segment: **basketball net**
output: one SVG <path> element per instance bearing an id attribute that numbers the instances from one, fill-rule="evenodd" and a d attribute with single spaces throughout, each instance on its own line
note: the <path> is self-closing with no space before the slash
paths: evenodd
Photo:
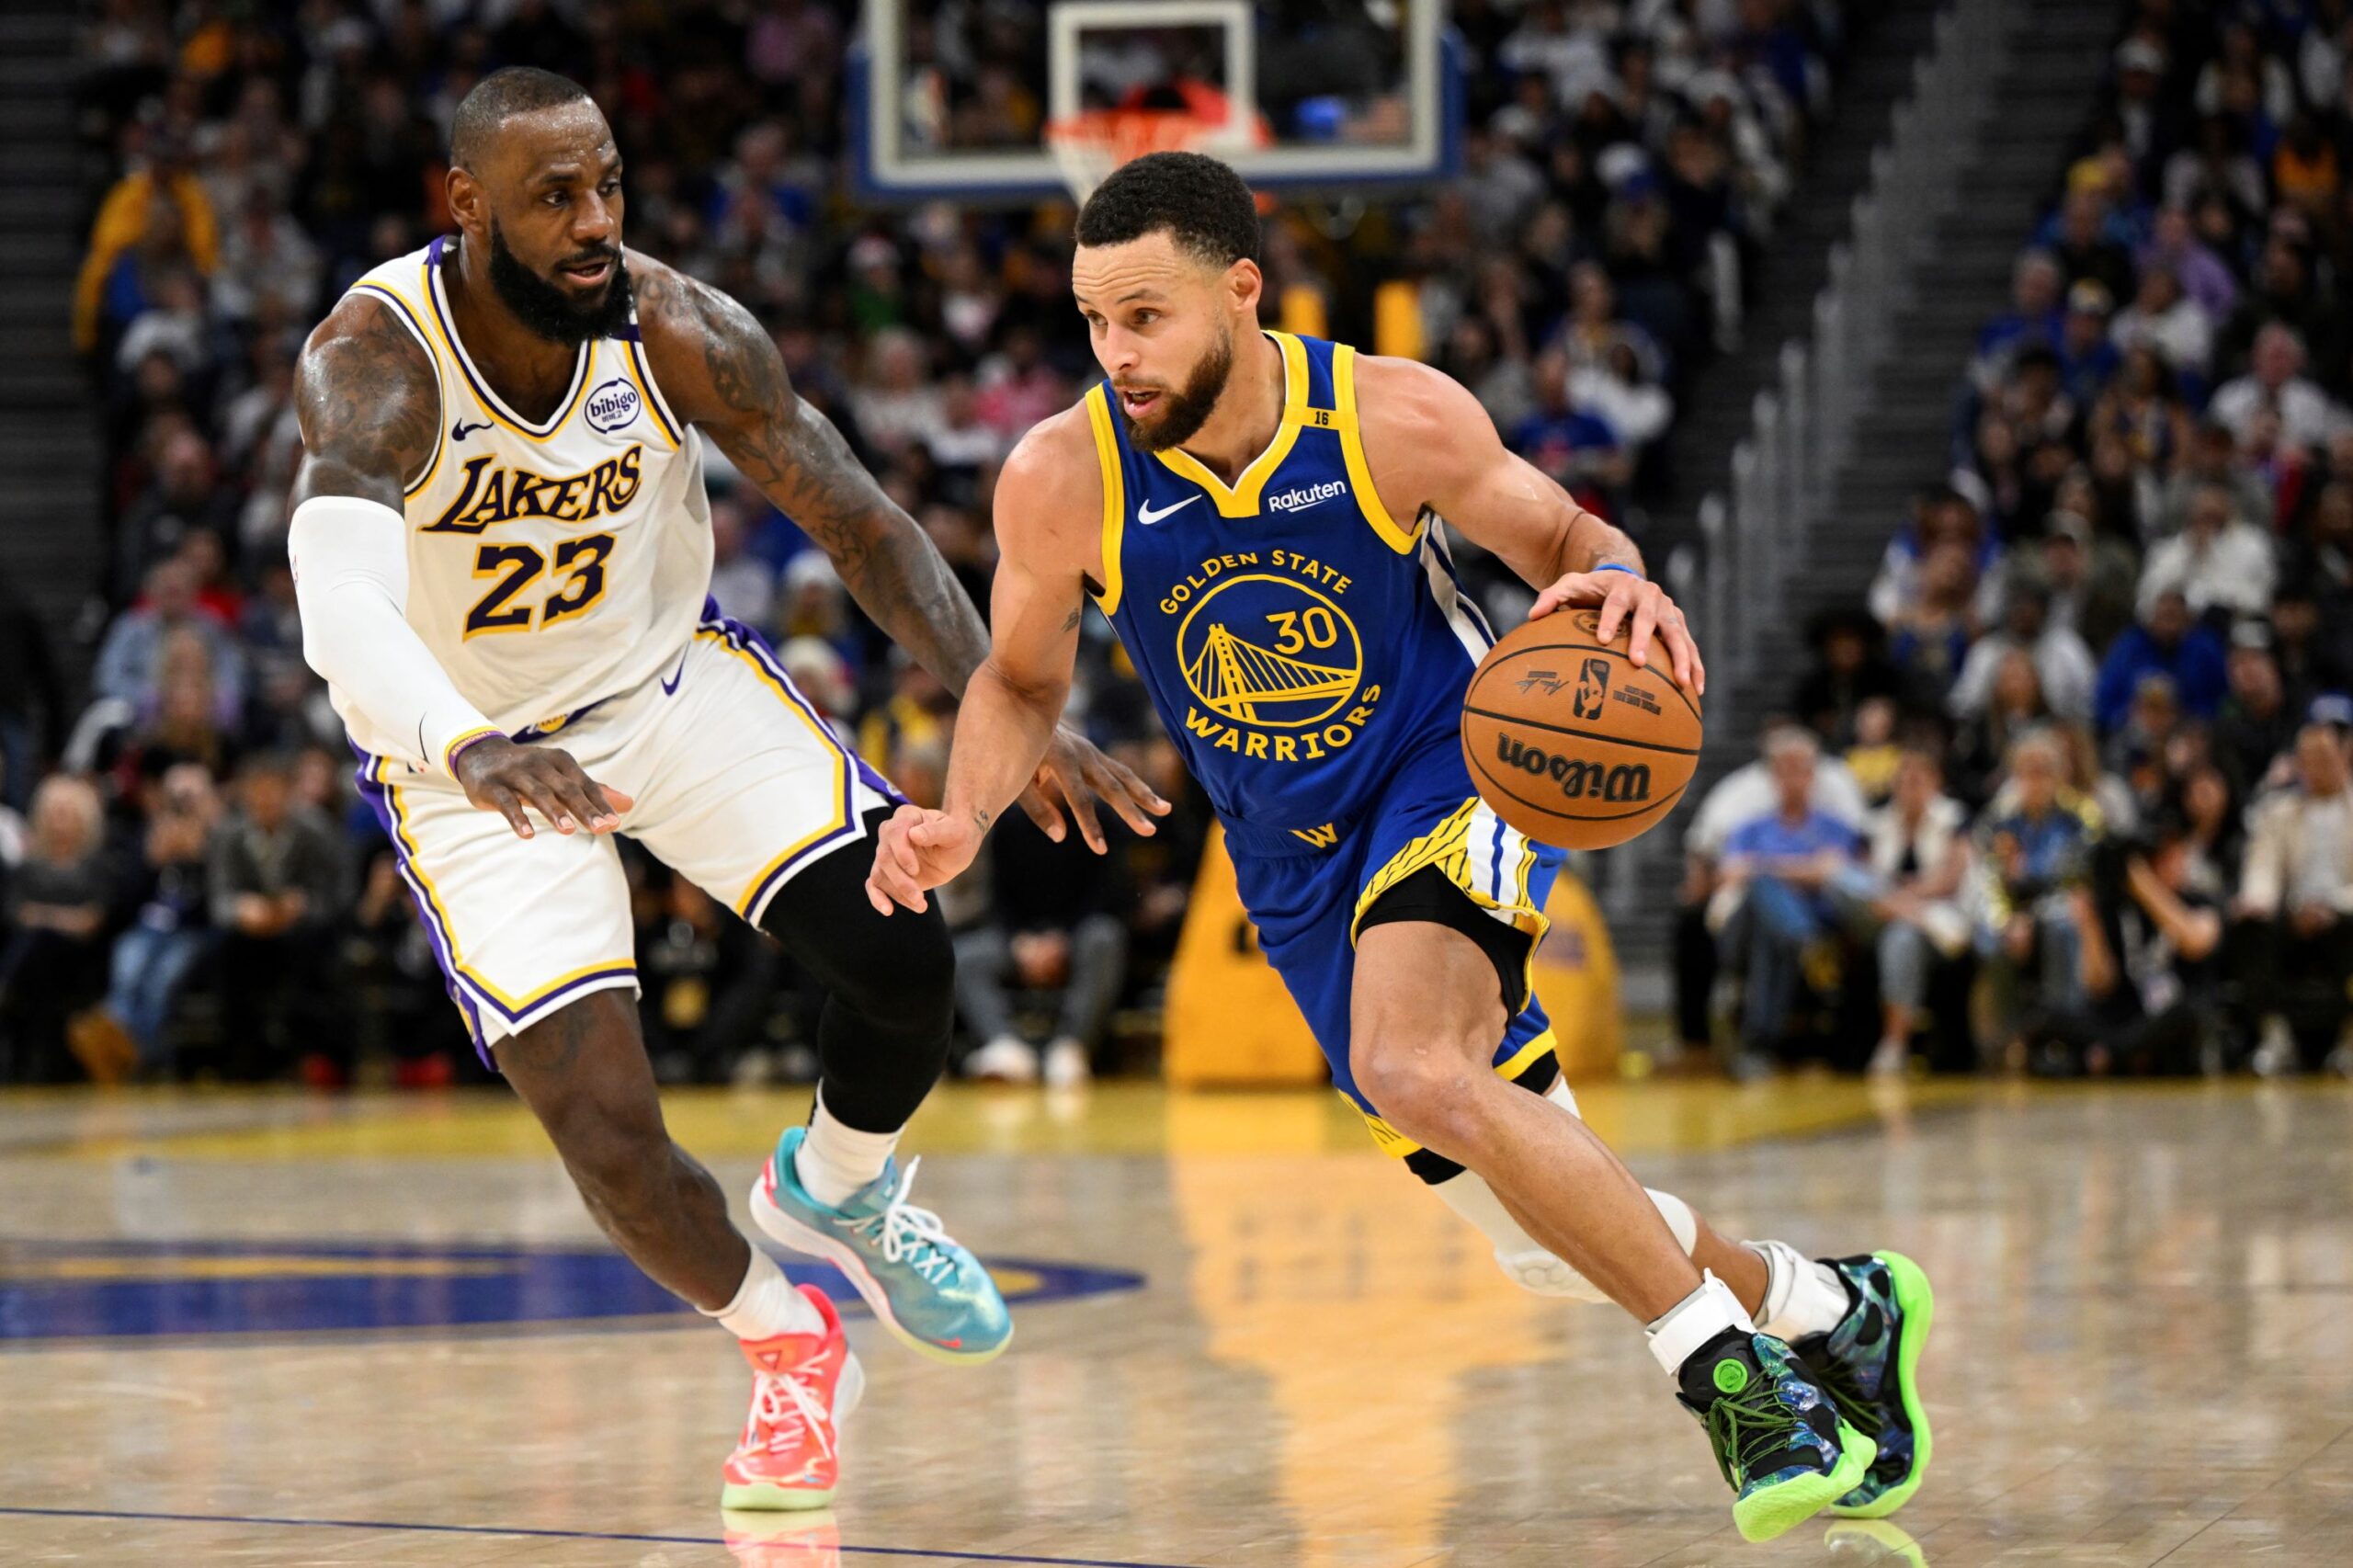
<path id="1" fill-rule="evenodd" d="M 1180 108 L 1130 107 L 1086 110 L 1048 122 L 1043 134 L 1067 187 L 1081 203 L 1117 168 L 1147 153 L 1170 151 L 1193 151 L 1228 158 L 1264 141 L 1263 132 L 1245 117 L 1238 126 L 1222 94 L 1203 92 L 1201 106 Z M 1198 111 L 1204 105 L 1222 111 L 1213 115 Z"/>

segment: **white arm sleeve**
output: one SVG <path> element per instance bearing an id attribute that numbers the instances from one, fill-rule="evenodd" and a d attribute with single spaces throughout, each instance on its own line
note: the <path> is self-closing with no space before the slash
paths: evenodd
<path id="1" fill-rule="evenodd" d="M 320 496 L 302 502 L 291 517 L 289 540 L 307 663 L 371 720 L 395 733 L 414 733 L 424 758 L 448 770 L 455 749 L 467 741 L 500 732 L 462 696 L 404 618 L 407 587 L 406 524 L 401 514 L 379 503 L 357 497 Z"/>

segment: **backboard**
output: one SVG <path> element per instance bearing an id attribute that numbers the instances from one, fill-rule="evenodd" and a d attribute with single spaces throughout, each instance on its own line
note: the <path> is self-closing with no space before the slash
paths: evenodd
<path id="1" fill-rule="evenodd" d="M 1210 145 L 1259 187 L 1327 190 L 1436 183 L 1457 165 L 1461 101 L 1454 55 L 1440 27 L 1442 0 L 1298 0 L 1279 5 L 1241 0 L 1055 0 L 1032 6 L 958 4 L 956 0 L 865 0 L 863 32 L 853 55 L 848 94 L 861 194 L 879 201 L 946 198 L 978 203 L 1031 201 L 1063 189 L 1065 171 L 1048 144 L 1047 129 L 1089 111 L 1182 105 L 1226 116 L 1231 133 Z"/>

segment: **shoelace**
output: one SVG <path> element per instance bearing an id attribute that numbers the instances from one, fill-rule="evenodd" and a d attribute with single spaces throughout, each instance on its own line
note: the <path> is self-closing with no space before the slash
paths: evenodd
<path id="1" fill-rule="evenodd" d="M 814 1371 L 814 1363 L 804 1363 L 789 1370 L 756 1374 L 752 1420 L 755 1432 L 747 1432 L 747 1440 L 764 1430 L 766 1446 L 772 1449 L 796 1426 L 804 1426 L 814 1435 L 823 1452 L 829 1457 L 834 1452 L 829 1413 L 804 1381 L 804 1375 Z"/>
<path id="2" fill-rule="evenodd" d="M 956 1269 L 956 1258 L 947 1249 L 952 1243 L 937 1213 L 906 1202 L 920 1161 L 920 1157 L 909 1161 L 900 1184 L 889 1203 L 878 1213 L 848 1228 L 878 1237 L 886 1262 L 904 1262 L 929 1284 L 939 1285 Z"/>
<path id="3" fill-rule="evenodd" d="M 1769 1381 L 1762 1381 L 1738 1394 L 1720 1394 L 1706 1414 L 1706 1426 L 1724 1480 L 1736 1490 L 1742 1488 L 1765 1460 L 1795 1447 L 1802 1427 L 1804 1436 L 1813 1435 L 1779 1399 Z"/>
<path id="4" fill-rule="evenodd" d="M 1864 1435 L 1875 1439 L 1880 1436 L 1882 1413 L 1878 1403 L 1863 1395 L 1856 1371 L 1843 1363 L 1833 1362 L 1828 1368 L 1816 1373 L 1814 1379 L 1816 1385 L 1828 1394 L 1842 1418 Z"/>

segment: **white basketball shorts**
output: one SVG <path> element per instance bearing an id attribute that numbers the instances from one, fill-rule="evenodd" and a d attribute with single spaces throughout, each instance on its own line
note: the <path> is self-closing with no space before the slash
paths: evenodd
<path id="1" fill-rule="evenodd" d="M 620 830 L 754 925 L 798 869 L 865 838 L 866 813 L 900 797 L 839 740 L 756 633 L 710 609 L 675 668 L 638 687 L 517 735 L 529 744 L 561 746 L 597 781 L 632 798 Z M 496 1040 L 537 1023 L 571 1000 L 598 989 L 637 988 L 630 892 L 612 836 L 559 834 L 534 812 L 535 836 L 520 839 L 498 812 L 475 809 L 448 776 L 395 760 L 362 755 L 359 787 L 384 826 L 430 935 L 450 990 L 487 1064 Z"/>

